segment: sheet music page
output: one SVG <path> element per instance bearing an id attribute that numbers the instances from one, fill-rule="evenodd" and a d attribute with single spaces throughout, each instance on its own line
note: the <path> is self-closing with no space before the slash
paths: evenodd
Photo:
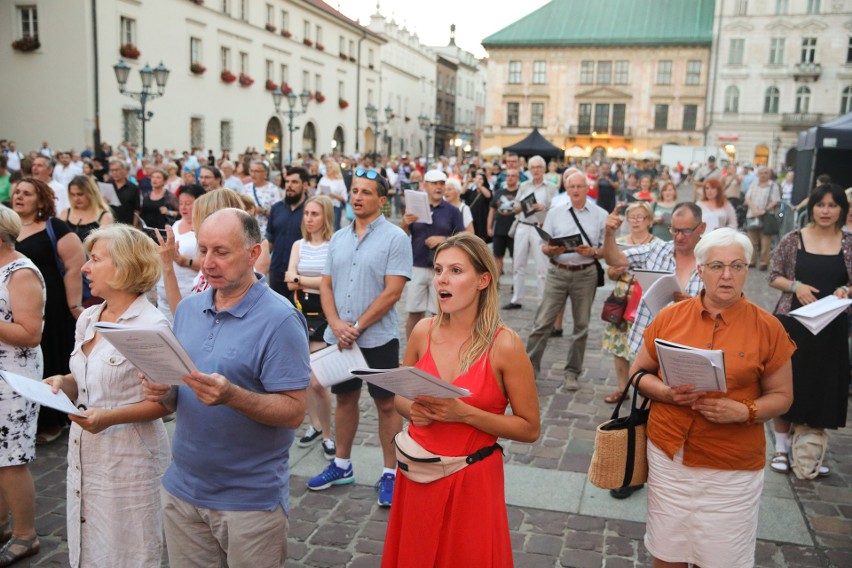
<path id="1" fill-rule="evenodd" d="M 95 329 L 150 380 L 156 383 L 180 386 L 185 384 L 182 378 L 197 369 L 191 359 L 170 328 L 166 326 L 136 327 L 103 322 L 95 324 Z"/>
<path id="2" fill-rule="evenodd" d="M 681 291 L 680 286 L 674 274 L 668 274 L 657 279 L 647 289 L 640 281 L 643 291 L 642 300 L 646 305 L 654 317 L 665 307 L 674 301 L 673 294 Z"/>
<path id="3" fill-rule="evenodd" d="M 427 194 L 421 191 L 405 190 L 405 199 L 406 213 L 410 213 L 417 216 L 417 222 L 429 224 L 432 224 L 432 216 Z"/>
<path id="4" fill-rule="evenodd" d="M 672 272 L 655 270 L 639 269 L 634 269 L 632 272 L 637 282 L 639 283 L 643 290 L 648 290 L 652 284 L 662 277 L 673 274 Z M 618 244 L 620 250 L 625 250 L 634 246 L 645 246 L 643 245 L 626 245 Z"/>
<path id="5" fill-rule="evenodd" d="M 789 315 L 794 317 L 815 335 L 822 331 L 825 327 L 846 310 L 849 305 L 852 304 L 852 299 L 841 299 L 833 295 L 829 295 L 812 303 L 789 312 Z"/>
<path id="6" fill-rule="evenodd" d="M 429 396 L 437 398 L 457 398 L 471 395 L 469 390 L 455 386 L 419 369 L 412 367 L 401 367 L 396 369 L 384 369 L 352 368 L 351 374 L 362 379 L 410 400 L 414 400 L 418 396 Z"/>
<path id="7" fill-rule="evenodd" d="M 367 364 L 360 349 L 357 344 L 353 344 L 353 348 L 340 350 L 335 344 L 310 354 L 310 361 L 311 369 L 319 382 L 326 388 L 353 378 L 349 369 L 366 367 Z"/>
<path id="8" fill-rule="evenodd" d="M 98 187 L 100 191 L 109 205 L 114 206 L 120 206 L 121 204 L 114 187 L 111 183 L 97 182 Z"/>
<path id="9" fill-rule="evenodd" d="M 727 392 L 724 358 L 724 352 L 720 350 L 709 350 L 695 348 L 659 339 L 655 339 L 662 378 L 667 385 L 672 386 L 694 385 L 696 391 L 717 392 Z"/>
<path id="10" fill-rule="evenodd" d="M 21 396 L 38 404 L 49 407 L 67 414 L 79 416 L 84 416 L 62 390 L 54 394 L 51 386 L 45 383 L 3 370 L 0 375 L 13 390 Z"/>

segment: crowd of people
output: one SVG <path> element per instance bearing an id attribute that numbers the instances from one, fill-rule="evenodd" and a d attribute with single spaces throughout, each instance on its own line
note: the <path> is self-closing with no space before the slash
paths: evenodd
<path id="1" fill-rule="evenodd" d="M 75 566 L 159 566 L 165 542 L 171 566 L 245 565 L 281 566 L 287 551 L 290 446 L 318 447 L 329 465 L 306 483 L 311 492 L 355 482 L 352 448 L 360 424 L 362 381 L 354 377 L 327 389 L 311 371 L 309 354 L 329 346 L 359 350 L 371 369 L 413 366 L 474 393 L 461 399 L 416 398 L 413 402 L 368 382 L 377 416 L 383 462 L 375 483 L 378 505 L 391 508 L 383 566 L 512 565 L 499 438 L 533 443 L 541 430 L 536 382 L 549 377 L 541 363 L 550 339 L 561 336 L 566 309 L 572 321 L 562 389 L 569 393 L 582 388 L 593 301 L 608 278 L 624 310 L 604 326 L 603 351 L 613 356 L 618 389 L 603 400 L 616 404 L 634 372 L 646 371 L 638 389 L 650 399 L 647 549 L 661 565 L 748 566 L 753 559 L 764 461 L 763 423 L 773 420 L 776 446 L 770 467 L 783 474 L 790 470 L 791 423 L 832 429 L 845 426 L 850 358 L 825 359 L 825 348 L 847 350 L 848 322 L 842 317 L 815 335 L 787 314 L 830 294 L 846 299 L 852 279 L 852 237 L 848 193 L 824 178 L 805 201 L 792 204 L 792 171 L 778 176 L 767 167 L 718 166 L 714 157 L 691 169 L 631 161 L 559 163 L 507 154 L 500 160 L 363 156 L 303 155 L 284 168 L 252 149 L 234 158 L 200 151 L 140 154 L 133 146 L 53 152 L 48 143 L 26 155 L 3 139 L 0 149 L 0 224 L 0 368 L 48 383 L 77 404 L 83 416 L 68 416 L 31 404 L 0 382 L 0 404 L 8 441 L 0 450 L 0 567 L 39 552 L 34 525 L 35 488 L 28 467 L 37 446 L 55 441 L 69 425 L 67 514 L 70 561 Z M 96 330 L 98 322 L 171 327 L 198 368 L 178 388 L 144 377 Z M 725 397 L 667 384 L 660 379 L 655 338 L 730 352 Z M 422 484 L 398 467 L 396 435 L 437 456 L 468 456 L 469 467 Z M 671 272 L 680 287 L 659 315 L 643 301 L 635 270 Z M 749 267 L 768 272 L 768 284 L 782 293 L 773 317 L 741 296 Z M 808 224 L 782 236 L 772 220 L 781 203 L 807 213 Z M 521 310 L 536 305 L 532 328 L 525 339 L 504 325 L 500 311 Z M 410 190 L 425 193 L 420 207 L 406 207 Z M 504 273 L 510 301 L 500 306 L 498 285 Z M 402 357 L 399 312 L 404 305 L 406 350 Z M 625 499 L 641 486 L 611 490 L 612 498 Z M 162 421 L 174 415 L 176 427 L 171 443 Z M 528 265 L 534 272 L 535 290 L 526 289 Z M 822 463 L 814 476 L 831 473 Z M 296 435 L 307 413 L 308 427 Z"/>

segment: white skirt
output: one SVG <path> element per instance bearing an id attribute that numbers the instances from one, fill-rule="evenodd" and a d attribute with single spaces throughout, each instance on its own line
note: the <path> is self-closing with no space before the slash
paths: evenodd
<path id="1" fill-rule="evenodd" d="M 648 515 L 644 544 L 653 557 L 668 562 L 687 562 L 706 568 L 748 568 L 754 566 L 759 502 L 764 482 L 764 471 L 721 470 L 683 465 L 683 449 L 679 449 L 672 460 L 649 440 L 647 446 L 649 469 L 647 503 Z"/>

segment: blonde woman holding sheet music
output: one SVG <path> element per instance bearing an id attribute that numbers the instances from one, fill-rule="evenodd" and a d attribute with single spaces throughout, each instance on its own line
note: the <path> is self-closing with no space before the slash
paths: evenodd
<path id="1" fill-rule="evenodd" d="M 799 348 L 793 358 L 794 402 L 789 411 L 774 421 L 776 447 L 770 468 L 782 474 L 790 470 L 788 434 L 791 422 L 806 424 L 815 428 L 840 428 L 846 425 L 847 401 L 850 377 L 847 350 L 847 318 L 839 316 L 815 336 L 794 318 L 787 315 L 791 311 L 832 294 L 842 298 L 849 297 L 849 285 L 852 280 L 852 234 L 842 232 L 849 208 L 847 197 L 839 186 L 831 184 L 817 186 L 808 199 L 807 209 L 811 222 L 806 228 L 789 233 L 781 239 L 771 259 L 770 286 L 783 292 L 775 309 L 776 314 Z M 821 466 L 816 475 L 829 475 L 829 467 Z"/>
<path id="2" fill-rule="evenodd" d="M 446 456 L 468 456 L 494 445 L 498 437 L 527 443 L 537 440 L 540 430 L 539 405 L 533 371 L 522 342 L 515 332 L 504 327 L 499 315 L 497 285 L 498 273 L 493 255 L 481 239 L 467 232 L 456 234 L 436 248 L 433 283 L 440 299 L 438 316 L 418 322 L 409 339 L 403 365 L 414 366 L 474 394 L 458 399 L 419 397 L 413 401 L 396 396 L 396 409 L 408 420 L 410 437 L 431 452 Z M 397 476 L 382 561 L 383 567 L 484 566 L 512 566 L 512 555 L 505 501 L 502 455 L 497 450 L 462 470 L 428 483 L 411 482 L 401 470 Z M 512 415 L 505 414 L 508 404 L 512 406 Z"/>
<path id="3" fill-rule="evenodd" d="M 791 356 L 796 347 L 776 318 L 748 301 L 742 294 L 753 249 L 748 237 L 732 229 L 723 227 L 704 236 L 694 250 L 704 289 L 697 297 L 664 308 L 645 330 L 644 342 L 630 371 L 649 370 L 640 383 L 641 392 L 653 400 L 648 425 L 648 514 L 644 544 L 654 558 L 654 567 L 686 567 L 688 563 L 706 568 L 751 568 L 754 564 L 759 499 L 762 491 L 765 460 L 765 437 L 763 423 L 787 411 L 792 401 Z M 703 349 L 716 349 L 724 351 L 727 393 L 697 392 L 694 385 L 668 387 L 660 378 L 656 338 Z"/>
<path id="4" fill-rule="evenodd" d="M 106 302 L 86 309 L 77 321 L 75 343 L 70 362 L 71 373 L 44 379 L 57 391 L 61 388 L 87 417 L 68 416 L 72 422 L 68 445 L 67 506 L 67 528 L 70 563 L 72 567 L 99 568 L 126 566 L 158 568 L 161 562 L 163 525 L 159 483 L 169 463 L 169 441 L 161 418 L 170 412 L 162 405 L 145 400 L 142 383 L 134 366 L 95 331 L 96 322 L 110 322 L 131 325 L 168 325 L 165 316 L 147 300 L 146 293 L 154 287 L 160 275 L 160 261 L 153 241 L 142 232 L 123 224 L 116 224 L 91 232 L 84 244 L 90 257 L 82 269 L 90 281 L 93 294 L 103 298 Z"/>

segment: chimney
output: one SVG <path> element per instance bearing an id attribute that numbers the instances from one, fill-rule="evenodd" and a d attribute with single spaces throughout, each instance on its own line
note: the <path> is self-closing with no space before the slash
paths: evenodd
<path id="1" fill-rule="evenodd" d="M 455 24 L 451 24 L 450 29 L 450 37 L 449 46 L 455 46 L 455 34 L 456 28 Z"/>

